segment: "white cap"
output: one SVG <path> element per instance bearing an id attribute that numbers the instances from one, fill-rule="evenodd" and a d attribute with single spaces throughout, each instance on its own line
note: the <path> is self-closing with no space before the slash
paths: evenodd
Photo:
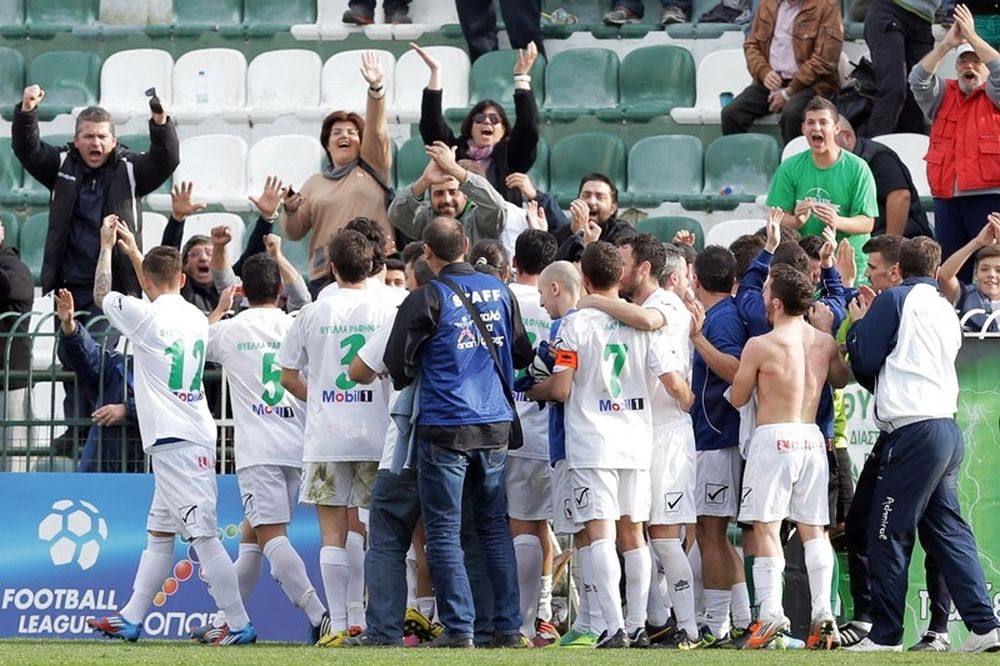
<path id="1" fill-rule="evenodd" d="M 963 54 L 971 52 L 975 53 L 974 47 L 966 42 L 959 45 L 956 50 L 956 57 L 961 57 Z"/>

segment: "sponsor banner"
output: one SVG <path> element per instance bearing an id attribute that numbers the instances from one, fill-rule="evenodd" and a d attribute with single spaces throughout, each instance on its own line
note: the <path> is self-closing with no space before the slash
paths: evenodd
<path id="1" fill-rule="evenodd" d="M 153 475 L 115 474 L 1 473 L 0 478 L 0 505 L 18 510 L 8 513 L 0 560 L 0 637 L 24 637 L 95 638 L 95 634 L 85 625 L 86 618 L 113 614 L 128 602 L 138 561 L 146 543 L 145 523 L 153 492 Z M 186 639 L 191 628 L 212 620 L 216 607 L 201 576 L 197 556 L 187 544 L 178 538 L 175 543 L 175 565 L 151 604 L 141 636 L 159 639 Z M 304 613 L 294 607 L 271 576 L 265 559 L 259 581 L 246 606 L 261 640 L 307 641 L 310 625 Z M 227 551 L 234 560 L 238 554 L 242 508 L 235 475 L 219 476 L 219 533 Z M 315 589 L 323 590 L 318 570 L 319 532 L 312 507 L 297 507 L 288 535 L 305 562 Z"/>

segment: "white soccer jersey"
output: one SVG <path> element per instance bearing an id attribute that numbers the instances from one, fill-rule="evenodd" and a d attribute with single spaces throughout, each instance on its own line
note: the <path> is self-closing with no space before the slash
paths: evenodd
<path id="1" fill-rule="evenodd" d="M 570 398 L 565 403 L 564 419 L 567 462 L 571 468 L 633 469 L 649 469 L 652 446 L 651 410 L 648 377 L 650 370 L 657 376 L 681 368 L 680 361 L 670 348 L 662 331 L 646 332 L 633 329 L 597 309 L 584 309 L 570 315 L 560 327 L 556 345 L 558 349 L 555 371 L 560 372 L 575 366 Z"/>
<path id="2" fill-rule="evenodd" d="M 382 290 L 326 288 L 322 291 L 318 300 L 302 309 L 289 330 L 278 354 L 278 367 L 300 370 L 308 368 L 307 384 L 308 388 L 307 413 L 303 462 L 355 462 L 379 460 L 388 426 L 388 390 L 385 380 L 380 379 L 370 385 L 359 385 L 347 377 L 347 368 L 358 351 L 380 327 L 392 324 L 395 308 L 387 303 Z"/>
<path id="3" fill-rule="evenodd" d="M 235 458 L 237 470 L 254 465 L 301 466 L 306 407 L 281 385 L 281 368 L 275 360 L 288 330 L 294 323 L 294 318 L 277 308 L 249 308 L 231 319 L 216 323 L 209 328 L 208 360 L 221 363 L 228 377 L 235 425 Z"/>
<path id="4" fill-rule="evenodd" d="M 690 328 L 690 313 L 680 298 L 673 292 L 658 288 L 642 303 L 642 307 L 657 309 L 667 321 L 662 330 L 665 334 L 669 345 L 681 364 L 679 370 L 685 378 L 689 378 L 691 361 Z M 652 422 L 654 427 L 662 425 L 674 424 L 681 421 L 691 423 L 690 417 L 667 392 L 656 376 L 649 375 L 650 391 L 652 395 Z"/>
<path id="5" fill-rule="evenodd" d="M 548 440 L 548 411 L 539 408 L 539 403 L 525 399 L 523 393 L 515 392 L 516 407 L 521 421 L 524 441 L 523 447 L 509 452 L 509 456 L 545 460 L 549 459 Z M 537 287 L 513 283 L 508 286 L 518 301 L 523 323 L 529 339 L 533 347 L 537 347 L 538 343 L 549 339 L 552 322 L 545 309 L 541 306 L 539 293 Z"/>
<path id="6" fill-rule="evenodd" d="M 153 302 L 111 291 L 105 298 L 101 306 L 110 323 L 129 340 L 134 350 L 134 388 L 136 408 L 144 449 L 149 454 L 175 444 L 190 443 L 206 447 L 214 452 L 216 443 L 216 426 L 207 404 L 202 382 L 208 335 L 208 321 L 204 314 L 178 294 L 163 294 Z"/>
<path id="7" fill-rule="evenodd" d="M 397 308 L 409 294 L 408 290 L 391 287 L 385 284 L 385 282 L 377 277 L 370 277 L 365 280 L 368 289 L 375 293 L 380 294 L 385 301 L 390 305 Z M 326 286 L 320 291 L 335 291 L 340 290 L 339 283 L 333 282 Z"/>
<path id="8" fill-rule="evenodd" d="M 384 356 L 393 323 L 391 320 L 381 327 L 372 335 L 358 352 L 358 357 L 371 369 L 380 375 L 389 372 L 384 362 Z M 398 430 L 390 416 L 378 469 L 391 469 L 392 464 L 395 453 Z M 400 392 L 393 389 L 391 382 L 387 381 L 386 388 L 390 394 L 388 404 L 390 413 Z"/>

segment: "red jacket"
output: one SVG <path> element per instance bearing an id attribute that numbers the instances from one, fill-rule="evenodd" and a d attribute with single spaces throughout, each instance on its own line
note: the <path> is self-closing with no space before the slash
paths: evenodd
<path id="1" fill-rule="evenodd" d="M 929 147 L 926 157 L 928 180 L 933 196 L 939 198 L 950 198 L 954 196 L 956 179 L 958 190 L 962 191 L 1000 187 L 1000 111 L 986 94 L 984 84 L 967 97 L 961 91 L 956 80 L 946 80 L 942 101 L 931 128 Z"/>

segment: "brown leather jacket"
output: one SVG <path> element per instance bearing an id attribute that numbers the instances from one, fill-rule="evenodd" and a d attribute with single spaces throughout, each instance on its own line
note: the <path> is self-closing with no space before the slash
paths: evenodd
<path id="1" fill-rule="evenodd" d="M 840 5 L 836 0 L 801 0 L 801 9 L 793 24 L 795 56 L 800 68 L 789 86 L 789 94 L 811 87 L 816 94 L 828 98 L 840 88 L 839 62 L 843 44 L 843 26 Z M 769 52 L 780 0 L 762 0 L 757 10 L 749 36 L 744 44 L 748 70 L 756 82 L 761 83 L 770 71 Z"/>

